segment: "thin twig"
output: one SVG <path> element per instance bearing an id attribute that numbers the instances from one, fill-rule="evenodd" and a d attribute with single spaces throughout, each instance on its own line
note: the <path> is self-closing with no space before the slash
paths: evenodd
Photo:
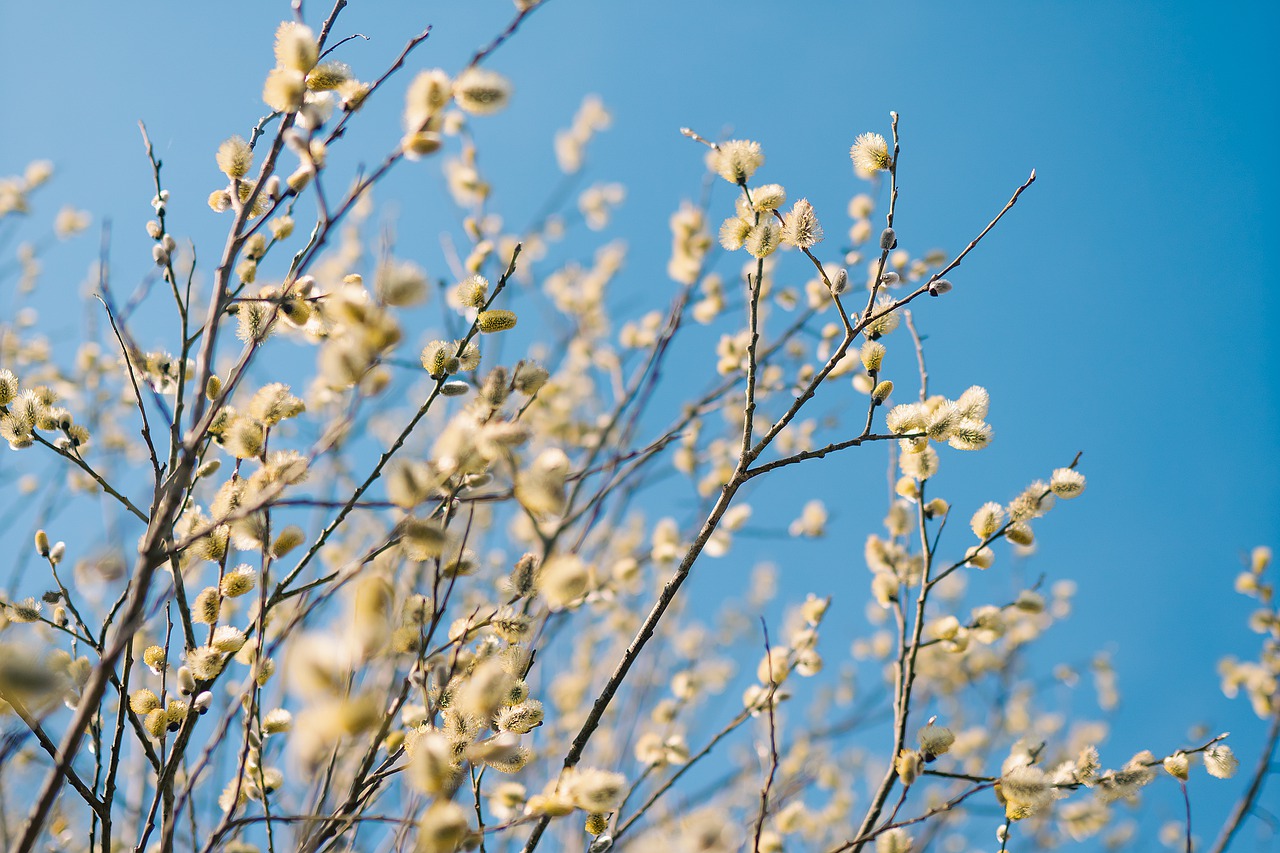
<path id="1" fill-rule="evenodd" d="M 770 753 L 768 771 L 760 796 L 760 805 L 755 824 L 752 853 L 759 853 L 762 833 L 768 807 L 769 795 L 773 785 L 779 762 L 779 756 L 777 748 L 774 705 L 775 706 L 774 696 L 779 685 L 773 679 L 772 650 L 769 643 L 767 625 L 762 617 L 761 622 L 763 632 L 766 655 L 766 666 L 771 678 L 770 694 L 766 703 L 767 711 Z"/>
<path id="2" fill-rule="evenodd" d="M 1269 729 L 1245 793 L 1237 802 L 1230 815 L 1225 822 L 1208 853 L 1222 853 L 1226 850 L 1247 816 L 1253 812 L 1266 780 L 1272 769 L 1272 763 L 1277 744 L 1280 739 L 1280 695 L 1273 698 L 1273 707 L 1277 709 L 1273 712 Z"/>

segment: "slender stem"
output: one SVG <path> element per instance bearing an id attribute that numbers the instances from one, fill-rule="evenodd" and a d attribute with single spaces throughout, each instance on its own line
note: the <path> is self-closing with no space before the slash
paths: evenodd
<path id="1" fill-rule="evenodd" d="M 1222 853 L 1226 850 L 1247 816 L 1252 813 L 1266 780 L 1272 769 L 1272 763 L 1277 744 L 1280 739 L 1280 694 L 1272 699 L 1272 707 L 1276 708 L 1272 715 L 1270 726 L 1256 765 L 1245 793 L 1236 804 L 1223 826 L 1209 853 Z"/>
<path id="2" fill-rule="evenodd" d="M 1184 801 L 1185 811 L 1185 853 L 1192 853 L 1192 840 L 1191 807 L 1186 779 L 1180 779 L 1179 784 Z"/>
<path id="3" fill-rule="evenodd" d="M 768 727 L 770 752 L 767 776 L 761 791 L 759 812 L 756 819 L 753 840 L 753 853 L 759 853 L 763 828 L 768 809 L 769 797 L 778 767 L 779 759 L 777 744 L 774 705 L 775 707 L 774 695 L 778 685 L 771 681 L 770 693 L 767 703 Z M 761 622 L 764 632 L 764 640 L 766 652 L 766 665 L 772 680 L 773 668 L 772 664 L 773 652 L 769 645 L 767 626 L 762 618 Z"/>

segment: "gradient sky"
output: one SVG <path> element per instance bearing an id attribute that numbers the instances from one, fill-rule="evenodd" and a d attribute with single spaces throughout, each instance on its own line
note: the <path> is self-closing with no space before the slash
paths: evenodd
<path id="1" fill-rule="evenodd" d="M 769 157 L 761 176 L 811 199 L 833 235 L 843 232 L 846 199 L 862 187 L 851 175 L 846 149 L 859 131 L 888 132 L 888 111 L 901 113 L 899 238 L 908 248 L 959 250 L 990 218 L 1034 167 L 1040 180 L 952 278 L 957 290 L 917 311 L 936 391 L 954 396 L 974 382 L 990 389 L 997 439 L 989 450 L 960 459 L 944 453 L 940 489 L 967 516 L 980 501 L 1007 499 L 1081 450 L 1090 490 L 1039 525 L 1039 553 L 1026 571 L 1079 582 L 1076 614 L 1046 638 L 1045 659 L 1085 660 L 1094 648 L 1112 651 L 1124 699 L 1103 759 L 1119 763 L 1140 746 L 1167 751 L 1184 744 L 1191 723 L 1232 731 L 1236 749 L 1249 765 L 1263 728 L 1242 699 L 1229 703 L 1220 693 L 1214 664 L 1222 654 L 1255 655 L 1259 639 L 1244 628 L 1249 602 L 1231 592 L 1232 580 L 1252 545 L 1280 545 L 1277 351 L 1280 291 L 1271 250 L 1280 223 L 1277 162 L 1280 6 L 1271 3 L 1125 2 L 880 3 L 551 0 L 491 62 L 517 84 L 510 110 L 477 126 L 487 169 L 513 222 L 531 214 L 556 179 L 550 141 L 588 91 L 600 94 L 616 119 L 591 152 L 588 180 L 621 180 L 630 194 L 612 229 L 632 242 L 628 265 L 617 286 L 629 303 L 660 308 L 674 291 L 664 272 L 669 249 L 668 215 L 702 181 L 702 155 L 677 129 L 758 139 Z M 151 262 L 142 228 L 152 191 L 135 121 L 145 119 L 168 172 L 173 227 L 200 240 L 222 228 L 203 200 L 218 181 L 211 152 L 230 133 L 245 133 L 263 109 L 259 97 L 275 23 L 289 15 L 287 3 L 22 3 L 0 2 L 6 108 L 0 140 L 0 173 L 19 172 L 29 159 L 52 158 L 60 172 L 39 200 L 44 215 L 70 203 L 115 222 L 118 274 L 139 276 Z M 784 565 L 784 595 L 830 589 L 860 615 L 866 571 L 836 559 L 879 527 L 883 509 L 884 456 L 880 450 L 781 476 L 776 502 L 790 518 L 810 495 L 832 508 L 833 541 L 792 552 L 762 540 L 758 552 Z M 510 0 L 434 3 L 355 0 L 336 32 L 368 35 L 342 56 L 365 75 L 385 66 L 413 31 L 435 25 L 416 67 L 455 67 L 511 17 Z M 434 240 L 436 179 L 405 168 L 379 194 L 401 207 L 400 237 Z M 372 160 L 398 136 L 399 96 L 372 107 L 350 143 Z M 96 243 L 87 237 L 46 260 L 46 285 L 77 294 Z M 1207 840 L 1239 784 L 1200 782 L 1198 827 Z M 754 554 L 708 564 L 709 580 L 743 572 Z M 1161 819 L 1177 816 L 1176 792 L 1169 786 L 1150 796 Z M 1280 810 L 1280 788 L 1263 798 Z M 431 267 L 433 241 L 420 256 Z"/>

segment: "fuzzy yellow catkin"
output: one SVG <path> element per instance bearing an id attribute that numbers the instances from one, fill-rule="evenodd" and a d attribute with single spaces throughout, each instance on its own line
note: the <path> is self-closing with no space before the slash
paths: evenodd
<path id="1" fill-rule="evenodd" d="M 132 712 L 137 715 L 146 715 L 151 711 L 160 707 L 161 704 L 159 699 L 154 692 L 145 688 L 134 691 L 129 697 L 129 706 Z"/>
<path id="2" fill-rule="evenodd" d="M 542 724 L 544 717 L 544 709 L 542 703 L 537 700 L 530 699 L 523 702 L 504 708 L 498 713 L 497 726 L 500 731 L 507 731 L 519 734 L 527 733 Z"/>
<path id="3" fill-rule="evenodd" d="M 538 572 L 536 582 L 538 591 L 553 611 L 563 609 L 585 595 L 590 581 L 589 569 L 577 555 L 555 555 L 548 559 Z"/>
<path id="4" fill-rule="evenodd" d="M 167 726 L 167 715 L 165 710 L 157 707 L 147 712 L 144 719 L 143 724 L 144 728 L 152 738 L 159 740 L 163 737 Z"/>
<path id="5" fill-rule="evenodd" d="M 1021 522 L 1010 525 L 1005 532 L 1005 538 L 1012 543 L 1022 546 L 1029 546 L 1033 544 L 1034 540 L 1034 534 L 1032 529 L 1029 524 Z"/>
<path id="6" fill-rule="evenodd" d="M 465 308 L 481 308 L 485 304 L 488 295 L 489 281 L 481 275 L 472 275 L 457 285 L 455 293 L 459 303 Z"/>
<path id="7" fill-rule="evenodd" d="M 274 51 L 277 67 L 306 73 L 314 67 L 319 57 L 319 47 L 314 34 L 310 27 L 295 21 L 287 21 L 280 24 L 275 33 Z"/>
<path id="8" fill-rule="evenodd" d="M 980 549 L 975 546 L 966 550 L 966 561 L 971 565 L 977 568 L 985 570 L 990 568 L 994 561 L 994 553 L 990 548 L 986 547 Z"/>
<path id="9" fill-rule="evenodd" d="M 292 727 L 293 719 L 292 715 L 288 710 L 281 708 L 277 708 L 267 713 L 263 718 L 262 727 L 264 733 L 269 735 L 289 731 Z"/>
<path id="10" fill-rule="evenodd" d="M 1084 491 L 1086 482 L 1084 475 L 1071 468 L 1059 468 L 1053 472 L 1050 482 L 1050 489 L 1054 495 L 1066 499 L 1074 498 Z"/>
<path id="11" fill-rule="evenodd" d="M 269 680 L 275 672 L 275 661 L 269 658 L 266 658 L 255 662 L 255 681 L 260 686 L 264 686 Z"/>
<path id="12" fill-rule="evenodd" d="M 335 61 L 329 61 L 318 64 L 306 74 L 306 86 L 313 91 L 328 91 L 336 89 L 353 77 L 350 67 L 343 62 Z"/>
<path id="13" fill-rule="evenodd" d="M 490 371 L 486 377 L 480 391 L 480 397 L 488 406 L 495 410 L 500 409 L 506 402 L 511 390 L 510 377 L 505 367 L 499 366 Z"/>
<path id="14" fill-rule="evenodd" d="M 490 334 L 505 331 L 515 327 L 517 323 L 516 313 L 508 310 L 496 309 L 479 312 L 476 321 L 478 330 L 484 334 Z"/>
<path id="15" fill-rule="evenodd" d="M 271 555 L 277 559 L 282 558 L 299 545 L 305 540 L 305 533 L 301 528 L 295 525 L 291 525 L 280 532 L 271 548 Z"/>
<path id="16" fill-rule="evenodd" d="M 422 365 L 433 378 L 439 378 L 457 372 L 460 368 L 460 359 L 455 355 L 456 349 L 453 345 L 441 340 L 435 340 L 427 344 L 422 351 L 420 356 Z"/>
<path id="17" fill-rule="evenodd" d="M 351 636 L 354 646 L 362 657 L 369 657 L 383 650 L 390 638 L 392 609 L 394 604 L 394 591 L 387 579 L 375 574 L 362 577 L 354 590 L 351 625 Z"/>
<path id="18" fill-rule="evenodd" d="M 467 371 L 475 370 L 479 368 L 481 357 L 478 345 L 473 341 L 462 345 L 462 351 L 458 358 L 458 362 L 461 369 Z M 459 343 L 455 343 L 455 349 Z"/>
<path id="19" fill-rule="evenodd" d="M 872 391 L 871 397 L 874 404 L 878 406 L 883 404 L 892 393 L 894 386 L 892 381 L 888 380 L 884 380 L 876 384 Z"/>
<path id="20" fill-rule="evenodd" d="M 867 340 L 862 346 L 860 350 L 860 358 L 864 367 L 867 371 L 872 373 L 877 372 L 881 369 L 886 351 L 885 346 L 877 341 Z"/>
<path id="21" fill-rule="evenodd" d="M 410 132 L 420 131 L 429 119 L 443 109 L 452 98 L 452 83 L 448 75 L 442 70 L 437 68 L 420 72 L 410 83 L 406 91 L 406 101 L 404 118 L 406 130 Z"/>
<path id="22" fill-rule="evenodd" d="M 222 652 L 212 646 L 198 646 L 185 653 L 186 664 L 183 668 L 193 680 L 191 685 L 180 684 L 181 692 L 188 696 L 194 693 L 194 680 L 207 681 L 214 679 L 222 670 L 226 662 Z"/>
<path id="23" fill-rule="evenodd" d="M 211 646 L 219 652 L 233 654 L 239 651 L 245 645 L 247 638 L 244 632 L 230 625 L 224 625 L 216 629 L 211 641 Z"/>
<path id="24" fill-rule="evenodd" d="M 425 793 L 437 794 L 450 788 L 457 774 L 452 747 L 442 731 L 436 730 L 427 730 L 409 740 L 409 758 L 406 777 L 415 788 Z"/>
<path id="25" fill-rule="evenodd" d="M 401 147 L 407 160 L 415 161 L 439 151 L 443 143 L 442 135 L 433 131 L 419 131 L 406 134 L 402 139 Z"/>
<path id="26" fill-rule="evenodd" d="M 709 158 L 714 171 L 730 183 L 744 184 L 764 162 L 764 156 L 758 142 L 743 140 L 731 140 L 719 145 Z"/>
<path id="27" fill-rule="evenodd" d="M 735 251 L 742 248 L 752 228 L 752 223 L 739 217 L 732 217 L 723 222 L 719 231 L 719 241 L 721 246 L 728 251 Z"/>
<path id="28" fill-rule="evenodd" d="M 955 735 L 947 728 L 936 726 L 931 722 L 921 729 L 918 734 L 918 739 L 925 762 L 930 762 L 935 758 L 948 752 L 955 741 Z"/>
<path id="29" fill-rule="evenodd" d="M 295 113 L 302 105 L 306 90 L 306 84 L 303 72 L 284 68 L 275 68 L 269 72 L 265 81 L 262 94 L 263 101 L 275 111 L 283 113 Z"/>
<path id="30" fill-rule="evenodd" d="M 754 257 L 762 259 L 772 254 L 782 242 L 783 236 L 783 230 L 773 221 L 762 221 L 749 230 L 743 242 L 744 248 Z"/>
<path id="31" fill-rule="evenodd" d="M 448 542 L 447 532 L 435 522 L 409 517 L 400 525 L 401 545 L 409 559 L 422 561 L 441 556 Z"/>
<path id="32" fill-rule="evenodd" d="M 620 804 L 625 788 L 625 777 L 618 773 L 592 768 L 579 768 L 566 781 L 565 786 L 574 806 L 590 813 L 605 813 L 615 811 Z"/>
<path id="33" fill-rule="evenodd" d="M 905 476 L 898 479 L 895 484 L 895 493 L 899 496 L 908 500 L 916 500 L 919 496 L 919 488 L 916 482 L 910 477 Z"/>
<path id="34" fill-rule="evenodd" d="M 466 835 L 469 826 L 466 811 L 456 803 L 444 800 L 436 800 L 426 809 L 418 825 L 417 853 L 456 853 Z"/>
<path id="35" fill-rule="evenodd" d="M 512 689 L 513 677 L 508 673 L 500 660 L 495 658 L 486 661 L 479 665 L 465 681 L 455 696 L 455 701 L 459 710 L 468 715 L 480 719 L 489 720 L 497 712 Z"/>
<path id="36" fill-rule="evenodd" d="M 1163 767 L 1172 776 L 1182 781 L 1187 781 L 1189 774 L 1189 762 L 1187 754 L 1181 750 L 1163 759 Z"/>
<path id="37" fill-rule="evenodd" d="M 224 437 L 224 446 L 229 453 L 239 459 L 249 459 L 257 457 L 261 453 L 265 439 L 264 427 L 262 423 L 251 418 L 239 417 L 231 425 Z"/>
<path id="38" fill-rule="evenodd" d="M 535 586 L 539 569 L 539 562 L 537 557 L 530 553 L 525 553 L 516 563 L 508 579 L 508 583 L 512 591 L 518 596 L 523 597 L 532 594 L 535 590 Z"/>
<path id="39" fill-rule="evenodd" d="M 404 509 L 410 509 L 423 502 L 442 481 L 442 477 L 438 476 L 430 463 L 420 460 L 401 459 L 391 464 L 385 477 L 387 495 L 391 502 Z"/>
<path id="40" fill-rule="evenodd" d="M 789 244 L 802 249 L 808 249 L 823 239 L 823 232 L 812 206 L 806 199 L 800 199 L 794 205 L 792 209 L 785 218 L 783 239 Z"/>
<path id="41" fill-rule="evenodd" d="M 1203 755 L 1206 770 L 1212 776 L 1222 779 L 1229 778 L 1234 775 L 1240 763 L 1230 747 L 1225 744 L 1216 744 L 1206 749 Z"/>
<path id="42" fill-rule="evenodd" d="M 921 756 L 917 751 L 903 748 L 895 759 L 895 769 L 900 780 L 905 787 L 909 787 L 915 781 L 919 774 L 921 766 Z"/>
<path id="43" fill-rule="evenodd" d="M 860 172 L 867 173 L 888 170 L 892 164 L 887 141 L 882 135 L 875 133 L 863 133 L 857 137 L 850 150 L 851 159 L 855 168 Z"/>
<path id="44" fill-rule="evenodd" d="M 458 107 L 467 112 L 478 115 L 488 115 L 500 111 L 508 102 L 511 91 L 510 83 L 500 74 L 483 68 L 471 67 L 461 73 L 453 84 L 454 100 Z"/>
<path id="45" fill-rule="evenodd" d="M 1011 818 L 1025 817 L 1052 801 L 1055 795 L 1055 788 L 1046 773 L 1038 767 L 1026 765 L 1013 767 L 1002 776 L 998 788 L 999 793 L 1006 802 L 1006 814 Z"/>
<path id="46" fill-rule="evenodd" d="M 305 411 L 305 404 L 301 399 L 290 393 L 290 386 L 282 383 L 270 383 L 261 388 L 251 399 L 247 411 L 252 417 L 270 426 L 283 420 L 296 417 Z"/>
<path id="47" fill-rule="evenodd" d="M 13 402 L 19 391 L 19 380 L 13 372 L 7 369 L 0 370 L 0 406 L 6 406 Z"/>
<path id="48" fill-rule="evenodd" d="M 219 588 L 225 597 L 234 598 L 245 594 L 254 589 L 256 582 L 256 571 L 246 564 L 242 564 L 224 575 L 219 584 Z"/>
<path id="49" fill-rule="evenodd" d="M 191 604 L 191 618 L 195 623 L 212 624 L 218 620 L 221 603 L 220 588 L 211 586 L 203 589 Z"/>
<path id="50" fill-rule="evenodd" d="M 49 538 L 47 534 L 43 529 L 39 529 L 36 533 L 34 539 L 35 548 L 39 556 L 48 558 L 51 550 L 51 546 Z"/>
<path id="51" fill-rule="evenodd" d="M 516 390 L 525 395 L 531 396 L 537 393 L 549 381 L 549 372 L 540 363 L 529 361 L 522 361 L 517 364 L 513 381 Z"/>
<path id="52" fill-rule="evenodd" d="M 219 147 L 215 156 L 218 167 L 228 178 L 233 180 L 243 178 L 252 167 L 253 153 L 249 145 L 242 137 L 235 135 L 224 141 Z"/>
<path id="53" fill-rule="evenodd" d="M 760 661 L 757 668 L 757 677 L 762 684 L 781 684 L 786 678 L 791 666 L 788 657 L 786 649 L 771 649 Z"/>
<path id="54" fill-rule="evenodd" d="M 876 838 L 876 848 L 875 853 L 911 853 L 914 845 L 913 840 L 906 830 L 900 827 L 896 827 L 879 834 Z"/>
<path id="55" fill-rule="evenodd" d="M 188 713 L 188 706 L 186 702 L 179 700 L 173 699 L 168 702 L 165 710 L 166 722 L 169 731 L 177 731 L 186 720 Z"/>
<path id="56" fill-rule="evenodd" d="M 771 211 L 779 209 L 787 200 L 786 190 L 779 184 L 766 184 L 751 190 L 751 207 L 757 211 Z"/>
<path id="57" fill-rule="evenodd" d="M 143 654 L 143 660 L 146 666 L 151 670 L 153 674 L 159 675 L 167 666 L 165 651 L 160 645 L 151 645 L 146 648 Z"/>
<path id="58" fill-rule="evenodd" d="M 1002 505 L 992 502 L 987 502 L 975 512 L 971 520 L 971 528 L 976 536 L 983 540 L 992 536 L 1001 526 L 1004 522 L 1004 509 Z"/>

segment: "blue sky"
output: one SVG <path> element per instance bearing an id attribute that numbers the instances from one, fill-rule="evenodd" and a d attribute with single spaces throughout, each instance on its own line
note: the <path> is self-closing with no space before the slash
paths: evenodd
<path id="1" fill-rule="evenodd" d="M 588 91 L 600 94 L 616 119 L 592 150 L 589 180 L 622 180 L 629 193 L 614 230 L 632 240 L 621 291 L 636 300 L 656 291 L 666 305 L 667 215 L 702 181 L 702 155 L 677 128 L 758 139 L 769 157 L 762 175 L 813 201 L 837 234 L 854 181 L 846 151 L 857 132 L 888 131 L 889 110 L 902 114 L 900 238 L 910 249 L 961 249 L 1035 167 L 1040 180 L 953 278 L 956 292 L 919 310 L 935 389 L 953 396 L 974 382 L 991 390 L 995 445 L 973 457 L 945 456 L 941 489 L 959 508 L 1007 498 L 1081 451 L 1090 491 L 1046 519 L 1031 571 L 1078 581 L 1076 615 L 1050 637 L 1055 659 L 1111 649 L 1124 696 L 1110 748 L 1117 762 L 1142 745 L 1158 752 L 1181 745 L 1191 722 L 1233 731 L 1238 753 L 1250 756 L 1263 728 L 1241 700 L 1229 703 L 1218 691 L 1215 662 L 1222 653 L 1253 656 L 1258 639 L 1243 626 L 1249 604 L 1229 589 L 1243 556 L 1255 544 L 1280 545 L 1277 349 L 1280 297 L 1272 250 L 1277 227 L 1280 61 L 1273 47 L 1280 7 L 1265 3 L 1101 2 L 889 3 L 551 0 L 491 63 L 518 82 L 512 109 L 479 126 L 483 157 L 512 220 L 531 214 L 556 177 L 549 142 Z M 116 222 L 121 275 L 147 269 L 148 172 L 135 124 L 144 119 L 169 172 L 176 228 L 200 239 L 218 232 L 203 199 L 218 181 L 211 154 L 220 140 L 253 124 L 275 23 L 288 15 L 286 3 L 5 3 L 0 8 L 8 114 L 0 138 L 0 172 L 14 173 L 35 157 L 55 160 L 60 172 L 40 201 L 45 213 L 70 203 Z M 368 34 L 343 57 L 361 70 L 380 69 L 423 24 L 436 26 L 416 63 L 454 68 L 510 18 L 508 0 L 464 3 L 353 2 L 337 30 Z M 810 494 L 827 500 L 839 542 L 813 547 L 788 574 L 796 594 L 832 585 L 830 559 L 880 525 L 884 458 L 876 452 L 780 477 L 780 512 L 795 512 Z M 401 207 L 401 240 L 433 235 L 435 180 L 407 168 L 382 193 Z M 373 158 L 397 137 L 399 96 L 371 109 L 350 143 Z M 76 292 L 95 250 L 88 238 L 47 261 L 48 280 Z M 833 581 L 855 604 L 866 593 L 863 574 Z M 1228 800 L 1215 790 L 1199 826 L 1213 825 Z M 787 553 L 766 542 L 761 553 L 785 563 Z M 1174 812 L 1171 788 L 1155 796 Z M 723 560 L 710 573 L 743 570 Z"/>

